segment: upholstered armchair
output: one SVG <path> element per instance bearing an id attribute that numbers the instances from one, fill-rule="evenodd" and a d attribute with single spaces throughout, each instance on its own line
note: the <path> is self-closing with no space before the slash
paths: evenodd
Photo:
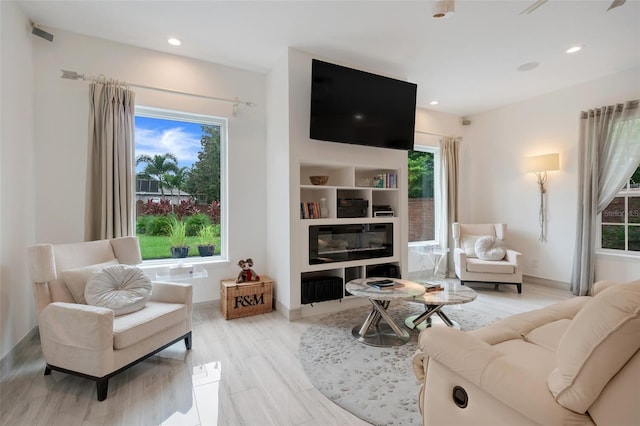
<path id="1" fill-rule="evenodd" d="M 624 284 L 605 282 L 595 283 L 591 296 L 576 297 L 546 307 L 505 318 L 485 327 L 466 332 L 447 327 L 426 328 L 419 336 L 418 349 L 413 358 L 414 373 L 421 384 L 418 399 L 424 425 L 550 425 L 606 425 L 627 426 L 640 424 L 640 403 L 637 380 L 640 376 L 640 280 Z"/>
<path id="2" fill-rule="evenodd" d="M 151 282 L 139 269 L 122 265 L 136 265 L 142 262 L 137 236 L 62 245 L 40 244 L 28 248 L 29 272 L 33 283 L 42 351 L 46 362 L 45 375 L 49 375 L 54 370 L 87 378 L 96 381 L 98 401 L 106 400 L 109 379 L 129 367 L 153 355 L 180 340 L 184 340 L 187 350 L 191 349 L 192 311 L 192 288 L 190 284 L 159 282 Z M 120 287 L 110 292 L 101 291 L 108 301 L 118 301 L 125 290 L 132 290 L 131 305 L 125 308 L 110 306 L 107 302 L 96 305 L 87 304 L 91 296 L 86 291 L 89 286 L 102 285 L 106 271 L 117 271 L 121 269 L 139 274 L 133 283 L 142 282 L 138 287 Z M 131 277 L 125 285 L 131 285 Z M 112 273 L 107 278 L 114 278 Z M 116 283 L 116 287 L 124 284 Z"/>
<path id="3" fill-rule="evenodd" d="M 462 224 L 457 222 L 452 224 L 452 231 L 455 244 L 454 255 L 455 272 L 463 285 L 470 282 L 493 283 L 497 290 L 499 284 L 509 284 L 516 285 L 519 294 L 522 290 L 523 261 L 521 253 L 506 247 L 507 224 Z"/>

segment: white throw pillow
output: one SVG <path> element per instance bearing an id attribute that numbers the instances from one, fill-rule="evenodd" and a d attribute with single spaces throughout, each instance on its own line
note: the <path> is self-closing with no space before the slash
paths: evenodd
<path id="1" fill-rule="evenodd" d="M 483 236 L 477 240 L 475 244 L 475 251 L 478 258 L 482 260 L 496 261 L 501 260 L 505 257 L 506 253 L 503 240 L 494 238 L 493 236 Z"/>
<path id="2" fill-rule="evenodd" d="M 89 280 L 94 273 L 108 266 L 117 265 L 118 261 L 116 259 L 99 264 L 89 265 L 85 267 L 61 271 L 60 274 L 70 292 L 76 303 L 83 304 L 87 304 L 84 294 L 87 281 Z"/>
<path id="3" fill-rule="evenodd" d="M 476 241 L 480 238 L 484 236 L 482 235 L 467 234 L 462 236 L 461 240 L 461 244 L 460 246 L 464 251 L 467 257 L 471 257 L 475 258 L 478 257 L 475 250 Z"/>
<path id="4" fill-rule="evenodd" d="M 150 298 L 152 286 L 151 281 L 142 270 L 136 267 L 127 265 L 113 265 L 105 268 L 95 273 L 89 280 L 85 288 L 85 296 L 87 304 L 95 306 L 105 307 L 113 310 L 116 316 L 127 314 L 142 309 Z"/>

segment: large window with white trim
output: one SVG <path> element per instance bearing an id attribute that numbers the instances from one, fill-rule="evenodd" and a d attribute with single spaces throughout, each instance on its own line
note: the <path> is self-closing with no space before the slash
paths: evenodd
<path id="1" fill-rule="evenodd" d="M 135 200 L 136 233 L 139 238 L 143 260 L 178 259 L 185 257 L 212 260 L 226 258 L 227 249 L 226 228 L 226 207 L 227 203 L 226 172 L 227 120 L 223 118 L 137 106 L 135 117 L 135 169 L 136 175 Z"/>
<path id="2" fill-rule="evenodd" d="M 622 189 L 600 215 L 600 246 L 603 251 L 615 253 L 640 255 L 640 165 Z"/>

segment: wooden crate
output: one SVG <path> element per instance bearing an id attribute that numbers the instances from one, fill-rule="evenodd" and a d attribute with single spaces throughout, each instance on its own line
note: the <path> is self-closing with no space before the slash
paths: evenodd
<path id="1" fill-rule="evenodd" d="M 226 320 L 271 312 L 273 308 L 273 281 L 269 278 L 262 275 L 260 281 L 256 281 L 241 283 L 236 283 L 234 279 L 221 280 L 220 285 L 220 289 L 221 311 Z"/>

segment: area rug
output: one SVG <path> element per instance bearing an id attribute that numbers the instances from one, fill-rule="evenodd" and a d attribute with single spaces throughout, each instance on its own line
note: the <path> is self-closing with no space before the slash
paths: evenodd
<path id="1" fill-rule="evenodd" d="M 357 307 L 320 318 L 306 330 L 301 338 L 299 349 L 300 359 L 305 372 L 315 387 L 333 402 L 362 419 L 374 425 L 421 425 L 421 418 L 417 404 L 419 384 L 413 373 L 411 359 L 417 347 L 417 333 L 412 331 L 410 341 L 401 346 L 386 348 L 372 347 L 359 342 L 352 337 L 351 331 L 354 326 L 361 325 L 369 309 L 368 307 Z M 461 325 L 462 330 L 471 330 L 490 323 L 497 319 L 472 310 L 455 307 L 442 308 L 450 318 Z M 424 312 L 423 304 L 413 303 L 400 303 L 389 307 L 388 311 L 398 324 L 403 324 L 406 317 Z"/>

